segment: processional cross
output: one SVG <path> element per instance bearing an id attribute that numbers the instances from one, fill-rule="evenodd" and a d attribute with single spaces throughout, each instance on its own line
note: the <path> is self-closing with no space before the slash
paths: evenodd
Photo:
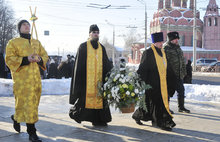
<path id="1" fill-rule="evenodd" d="M 34 48 L 34 53 L 36 53 L 36 49 L 39 48 L 39 44 L 40 46 L 38 39 L 36 27 L 35 22 L 38 18 L 36 16 L 36 6 L 35 9 L 34 14 L 32 14 L 31 5 L 30 7 L 31 16 L 30 20 L 33 21 L 32 27 L 31 30 L 31 47 Z M 33 37 L 33 27 L 35 29 L 36 39 L 38 40 L 34 40 Z M 38 56 L 32 56 L 32 58 L 37 59 L 38 59 Z"/>

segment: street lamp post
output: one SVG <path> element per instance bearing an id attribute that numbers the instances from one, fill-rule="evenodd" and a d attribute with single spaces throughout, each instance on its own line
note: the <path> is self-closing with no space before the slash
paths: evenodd
<path id="1" fill-rule="evenodd" d="M 115 42 L 115 27 L 112 23 L 111 25 L 107 20 L 104 20 L 108 23 L 107 24 L 113 27 L 113 48 L 112 52 L 113 56 L 112 54 L 113 61 L 113 65 L 115 64 L 115 60 L 114 62 L 115 59 L 114 57 L 115 53 L 114 50 L 115 52 L 115 46 L 114 48 Z"/>
<path id="2" fill-rule="evenodd" d="M 169 33 L 169 25 L 170 27 L 169 21 L 170 15 L 168 11 L 168 17 L 167 30 L 167 35 Z M 168 35 L 167 37 L 167 42 L 169 40 Z"/>
<path id="3" fill-rule="evenodd" d="M 197 19 L 196 14 L 196 0 L 194 0 L 194 20 L 193 35 L 193 39 L 194 37 L 193 42 L 193 70 L 195 73 L 196 69 L 196 50 L 197 43 L 196 34 L 197 34 L 196 27 L 196 23 Z"/>
<path id="4" fill-rule="evenodd" d="M 147 47 L 147 7 L 146 2 L 142 0 L 138 0 L 141 4 L 145 5 L 145 51 Z"/>
<path id="5" fill-rule="evenodd" d="M 60 53 L 59 48 L 62 44 L 63 44 L 65 43 L 61 43 L 58 47 L 58 57 Z"/>

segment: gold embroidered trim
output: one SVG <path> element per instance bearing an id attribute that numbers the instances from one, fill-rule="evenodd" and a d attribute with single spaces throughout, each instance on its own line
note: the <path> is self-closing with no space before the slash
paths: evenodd
<path id="1" fill-rule="evenodd" d="M 97 84 L 98 82 L 102 82 L 102 67 L 103 69 L 102 60 L 103 60 L 102 53 L 102 48 L 99 42 L 98 43 L 98 48 L 96 49 L 93 48 L 89 39 L 87 42 L 87 78 L 86 95 L 86 101 L 85 108 L 92 109 L 103 109 L 103 102 L 102 97 L 97 96 Z"/>
<path id="2" fill-rule="evenodd" d="M 168 95 L 167 88 L 166 74 L 168 73 L 166 72 L 167 66 L 167 62 L 165 52 L 164 53 L 163 49 L 161 49 L 163 57 L 159 56 L 153 44 L 152 43 L 151 47 L 154 53 L 154 55 L 156 62 L 160 78 L 160 82 L 161 90 L 162 98 L 166 109 L 171 116 L 172 117 L 173 117 L 170 112 L 169 109 Z"/>

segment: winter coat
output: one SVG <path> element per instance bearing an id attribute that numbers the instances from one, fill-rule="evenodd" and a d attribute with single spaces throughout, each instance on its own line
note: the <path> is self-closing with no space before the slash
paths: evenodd
<path id="1" fill-rule="evenodd" d="M 184 62 L 183 52 L 180 47 L 179 45 L 172 44 L 171 42 L 167 42 L 164 46 L 163 48 L 166 54 L 166 55 L 168 62 L 170 62 L 171 65 L 178 80 L 183 80 L 183 79 L 186 74 L 185 61 Z"/>

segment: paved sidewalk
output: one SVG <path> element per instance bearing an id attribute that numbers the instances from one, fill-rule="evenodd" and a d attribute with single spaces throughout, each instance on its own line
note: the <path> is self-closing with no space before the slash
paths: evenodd
<path id="1" fill-rule="evenodd" d="M 170 103 L 170 108 L 175 112 L 174 117 L 174 122 L 178 125 L 170 132 L 164 131 L 152 126 L 150 122 L 144 122 L 143 126 L 138 126 L 131 117 L 132 113 L 127 114 L 123 114 L 111 107 L 112 116 L 112 120 L 107 127 L 94 127 L 88 122 L 82 122 L 82 124 L 78 124 L 68 117 L 68 111 L 70 106 L 68 103 L 68 95 L 46 95 L 42 96 L 39 108 L 39 120 L 36 124 L 38 136 L 42 138 L 43 142 L 203 142 L 207 141 L 212 142 L 220 142 L 220 103 L 210 103 L 194 101 L 186 101 L 186 107 L 191 110 L 191 114 L 177 113 L 177 101 L 173 99 Z M 25 123 L 21 123 L 21 134 L 16 133 L 12 126 L 12 122 L 10 117 L 14 112 L 14 96 L 11 97 L 0 97 L 0 142 L 28 142 L 28 135 L 26 132 L 26 128 Z"/>

